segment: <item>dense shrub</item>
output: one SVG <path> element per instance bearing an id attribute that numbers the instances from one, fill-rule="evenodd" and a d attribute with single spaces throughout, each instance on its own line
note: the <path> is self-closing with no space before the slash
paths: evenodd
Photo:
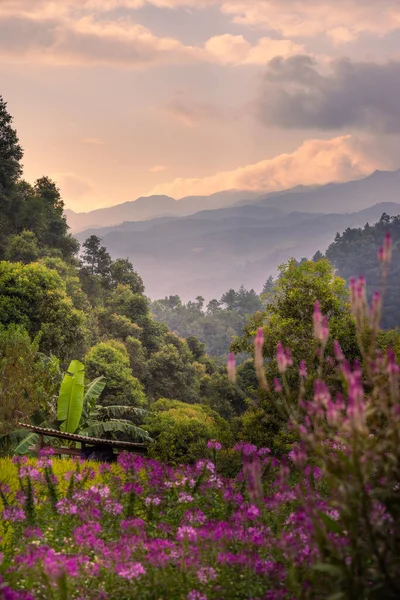
<path id="1" fill-rule="evenodd" d="M 150 449 L 151 455 L 164 462 L 172 464 L 187 463 L 193 463 L 207 454 L 207 441 L 218 438 L 226 443 L 232 442 L 228 424 L 214 411 L 208 407 L 196 404 L 192 405 L 172 400 L 160 399 L 151 406 L 151 413 L 145 427 L 156 441 Z"/>

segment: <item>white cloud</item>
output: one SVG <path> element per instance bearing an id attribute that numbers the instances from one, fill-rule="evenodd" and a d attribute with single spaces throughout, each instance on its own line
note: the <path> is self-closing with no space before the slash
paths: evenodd
<path id="1" fill-rule="evenodd" d="M 307 140 L 291 154 L 282 154 L 270 159 L 228 171 L 223 171 L 204 178 L 180 179 L 156 186 L 150 193 L 155 194 L 164 194 L 179 198 L 189 195 L 206 195 L 228 189 L 234 189 L 274 191 L 285 189 L 298 185 L 324 184 L 333 181 L 346 181 L 366 175 L 378 168 L 386 168 L 386 162 L 377 158 L 375 153 L 370 151 L 368 143 L 349 135 L 345 135 L 328 140 Z"/>

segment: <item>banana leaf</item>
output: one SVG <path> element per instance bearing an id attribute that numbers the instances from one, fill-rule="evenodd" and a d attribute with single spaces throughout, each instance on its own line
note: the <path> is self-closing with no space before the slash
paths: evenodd
<path id="1" fill-rule="evenodd" d="M 84 406 L 90 405 L 93 403 L 95 404 L 104 389 L 106 385 L 106 379 L 102 376 L 92 381 L 87 387 L 86 392 L 84 396 Z"/>
<path id="2" fill-rule="evenodd" d="M 108 420 L 110 421 L 98 422 L 92 422 L 84 429 L 80 431 L 80 435 L 101 438 L 110 433 L 115 434 L 124 434 L 129 435 L 130 441 L 139 443 L 152 441 L 152 439 L 147 431 L 132 424 L 131 422 L 123 420 Z"/>
<path id="3" fill-rule="evenodd" d="M 119 419 L 124 419 L 128 418 L 133 417 L 144 419 L 150 412 L 145 409 L 136 407 L 120 405 L 112 405 L 108 406 L 98 406 L 96 410 L 96 415 L 106 418 Z"/>
<path id="4" fill-rule="evenodd" d="M 84 398 L 84 365 L 80 362 L 75 360 L 70 363 L 68 371 L 64 377 L 60 389 L 57 407 L 57 419 L 62 422 L 60 426 L 61 431 L 69 433 L 74 433 L 78 428 L 82 414 Z"/>

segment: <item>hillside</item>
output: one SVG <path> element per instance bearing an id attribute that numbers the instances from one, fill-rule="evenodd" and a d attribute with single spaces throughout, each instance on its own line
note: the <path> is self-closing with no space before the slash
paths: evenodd
<path id="1" fill-rule="evenodd" d="M 268 275 L 275 273 L 278 265 L 292 256 L 297 259 L 307 256 L 311 258 L 317 249 L 325 250 L 337 232 L 342 232 L 348 227 L 361 227 L 368 221 L 376 222 L 384 212 L 393 215 L 400 214 L 400 203 L 381 203 L 360 211 L 343 214 L 318 214 L 311 212 L 284 212 L 281 207 L 257 204 L 200 212 L 188 217 L 172 219 L 157 219 L 143 223 L 133 222 L 96 231 L 114 258 L 120 256 L 129 257 L 143 277 L 147 293 L 152 299 L 178 293 L 184 301 L 200 294 L 208 300 L 221 294 L 228 288 L 243 286 L 260 290 Z M 86 231 L 78 235 L 78 239 L 83 242 L 93 231 Z"/>
<path id="2" fill-rule="evenodd" d="M 376 171 L 366 178 L 341 184 L 333 183 L 321 186 L 303 188 L 299 187 L 275 195 L 267 194 L 257 199 L 255 204 L 264 206 L 277 207 L 286 212 L 299 211 L 325 213 L 344 213 L 350 210 L 355 212 L 369 207 L 379 202 L 398 202 L 400 197 L 400 170 L 395 171 Z"/>
<path id="3" fill-rule="evenodd" d="M 68 209 L 65 212 L 72 233 L 77 233 L 88 228 L 97 228 L 121 224 L 125 221 L 138 221 L 167 216 L 186 216 L 203 210 L 226 207 L 241 202 L 247 203 L 258 197 L 260 193 L 237 190 L 229 190 L 206 196 L 190 196 L 177 200 L 168 196 L 157 196 L 141 197 L 136 200 L 105 208 L 98 209 L 88 212 L 78 213 Z"/>

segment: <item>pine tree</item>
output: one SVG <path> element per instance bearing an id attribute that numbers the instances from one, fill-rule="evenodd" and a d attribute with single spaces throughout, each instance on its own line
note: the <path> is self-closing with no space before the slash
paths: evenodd
<path id="1" fill-rule="evenodd" d="M 12 126 L 12 118 L 7 109 L 7 104 L 0 94 L 0 194 L 8 191 L 18 180 L 22 174 L 22 166 L 20 163 L 23 157 L 23 151 L 20 145 L 16 130 Z"/>

